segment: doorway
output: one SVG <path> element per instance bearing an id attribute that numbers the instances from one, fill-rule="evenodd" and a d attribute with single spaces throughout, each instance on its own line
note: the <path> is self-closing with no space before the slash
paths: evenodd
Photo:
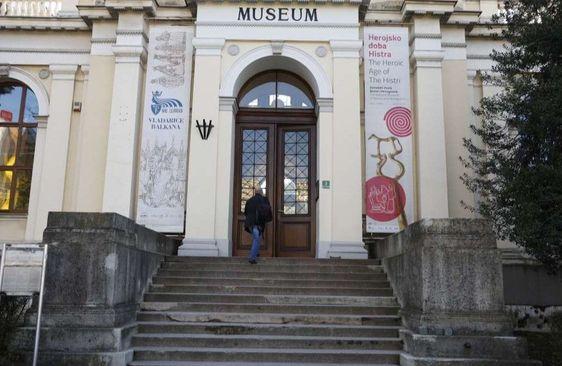
<path id="1" fill-rule="evenodd" d="M 316 201 L 317 197 L 316 176 L 316 127 L 315 104 L 313 94 L 307 84 L 296 75 L 283 71 L 270 71 L 257 75 L 242 88 L 239 98 L 239 111 L 236 117 L 234 191 L 233 256 L 247 256 L 251 245 L 251 237 L 244 229 L 244 206 L 253 194 L 254 187 L 261 187 L 271 202 L 273 214 L 273 221 L 267 224 L 260 252 L 261 257 L 314 257 L 316 248 Z"/>

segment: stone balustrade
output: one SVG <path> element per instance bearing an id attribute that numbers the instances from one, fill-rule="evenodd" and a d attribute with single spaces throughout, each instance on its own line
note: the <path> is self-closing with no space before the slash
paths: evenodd
<path id="1" fill-rule="evenodd" d="M 0 0 L 0 16 L 11 16 L 34 17 L 57 17 L 63 6 L 63 0 L 55 0 L 51 1 L 47 0 L 6 0 L 4 1 Z"/>

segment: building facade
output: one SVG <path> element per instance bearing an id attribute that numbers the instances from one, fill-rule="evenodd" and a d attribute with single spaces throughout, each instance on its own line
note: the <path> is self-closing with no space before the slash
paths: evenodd
<path id="1" fill-rule="evenodd" d="M 458 178 L 465 172 L 458 157 L 465 154 L 461 139 L 470 136 L 470 123 L 477 123 L 472 111 L 482 97 L 495 94 L 495 86 L 482 83 L 480 75 L 492 69 L 491 50 L 501 47 L 501 41 L 493 37 L 500 29 L 489 26 L 502 5 L 497 0 L 303 1 L 258 2 L 158 0 L 5 0 L 0 8 L 0 241 L 41 241 L 49 211 L 116 212 L 164 233 L 185 235 L 179 254 L 215 256 L 245 255 L 250 245 L 249 236 L 243 231 L 243 206 L 257 185 L 265 190 L 272 203 L 275 218 L 266 230 L 263 256 L 281 256 L 366 258 L 363 242 L 363 216 L 367 211 L 369 193 L 365 193 L 368 126 L 365 90 L 366 31 L 372 27 L 406 30 L 405 48 L 412 122 L 411 161 L 405 168 L 411 174 L 411 192 L 406 199 L 411 208 L 408 223 L 424 218 L 469 217 L 461 202 L 472 204 L 476 199 Z"/>

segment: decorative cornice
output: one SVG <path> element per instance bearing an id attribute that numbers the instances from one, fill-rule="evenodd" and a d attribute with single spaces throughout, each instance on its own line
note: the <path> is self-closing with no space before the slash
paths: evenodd
<path id="1" fill-rule="evenodd" d="M 86 31 L 89 29 L 87 24 L 82 18 L 60 18 L 26 17 L 10 17 L 0 16 L 0 29 L 11 30 L 36 31 Z"/>
<path id="2" fill-rule="evenodd" d="M 304 5 L 309 4 L 313 4 L 318 6 L 327 5 L 362 5 L 366 2 L 363 0 L 316 0 L 312 1 L 308 0 L 279 0 L 279 2 L 286 4 Z M 219 3 L 242 3 L 242 1 L 230 0 L 197 0 L 197 3 Z M 250 2 L 253 4 L 270 4 L 276 2 L 272 0 L 249 0 L 246 2 Z"/>
<path id="3" fill-rule="evenodd" d="M 442 47 L 445 48 L 467 48 L 467 44 L 462 42 L 442 42 Z"/>
<path id="4" fill-rule="evenodd" d="M 91 44 L 113 44 L 116 42 L 116 38 L 92 38 L 91 40 Z"/>
<path id="5" fill-rule="evenodd" d="M 324 23 L 320 24 L 308 23 L 262 23 L 258 22 L 250 23 L 233 22 L 229 21 L 222 22 L 216 21 L 197 21 L 194 23 L 198 26 L 213 27 L 225 27 L 229 28 L 233 27 L 256 28 L 326 28 L 343 29 L 356 28 L 360 26 L 360 23 Z"/>
<path id="6" fill-rule="evenodd" d="M 50 53 L 61 54 L 59 53 L 66 54 L 89 54 L 91 50 L 87 49 L 74 49 L 76 50 L 68 49 L 56 49 L 34 48 L 19 49 L 15 48 L 0 48 L 0 52 L 24 53 Z"/>

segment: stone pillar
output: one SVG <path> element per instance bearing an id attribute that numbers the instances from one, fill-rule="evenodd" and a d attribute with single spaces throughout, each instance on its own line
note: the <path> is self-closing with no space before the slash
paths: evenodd
<path id="1" fill-rule="evenodd" d="M 108 141 L 108 135 L 112 102 L 112 94 L 115 60 L 112 48 L 115 42 L 116 22 L 98 22 L 94 21 L 92 25 L 92 44 L 90 57 L 89 72 L 90 76 L 87 84 L 80 118 L 80 129 L 79 138 L 80 150 L 78 156 L 76 194 L 76 210 L 82 212 L 101 212 L 102 208 Z"/>
<path id="2" fill-rule="evenodd" d="M 231 172 L 218 173 L 218 166 L 225 163 L 219 159 L 226 159 L 231 160 L 232 155 L 222 156 L 232 153 L 232 147 L 218 146 L 224 137 L 228 140 L 227 132 L 232 126 L 222 125 L 228 123 L 232 125 L 232 119 L 224 122 L 220 120 L 219 101 L 219 95 L 221 72 L 221 54 L 225 39 L 193 38 L 193 44 L 195 51 L 195 59 L 193 89 L 193 96 L 189 151 L 188 182 L 187 186 L 186 233 L 183 244 L 178 250 L 178 255 L 191 256 L 209 256 L 228 255 L 224 250 L 219 252 L 217 241 L 218 235 L 216 231 L 217 225 L 222 226 L 217 221 L 217 212 L 226 208 L 231 202 L 219 202 L 217 198 L 226 199 L 219 191 L 224 189 L 224 182 L 218 183 L 218 177 Z M 216 127 L 211 133 L 207 141 L 202 139 L 196 127 L 195 121 L 212 120 Z M 228 119 L 228 112 L 223 116 Z M 223 212 L 218 215 L 229 215 Z M 222 234 L 226 233 L 223 227 Z"/>
<path id="3" fill-rule="evenodd" d="M 359 52 L 362 46 L 362 42 L 357 40 L 330 42 L 333 54 L 333 83 L 334 87 L 333 110 L 333 142 L 331 196 L 332 194 L 332 220 L 331 224 L 332 236 L 330 248 L 327 254 L 330 257 L 355 258 L 366 258 L 368 254 L 362 241 L 362 178 L 361 137 L 360 92 L 361 84 L 359 78 L 360 57 Z"/>
<path id="4" fill-rule="evenodd" d="M 462 218 L 471 216 L 470 211 L 463 207 L 462 202 L 471 204 L 473 200 L 473 195 L 466 187 L 460 178 L 466 171 L 459 157 L 468 155 L 463 145 L 463 139 L 470 136 L 470 121 L 467 117 L 470 111 L 471 101 L 468 88 L 458 87 L 466 84 L 467 66 L 467 59 L 465 29 L 460 27 L 443 29 L 443 40 L 442 44 L 444 48 L 443 75 L 443 94 L 447 96 L 444 100 L 444 112 L 446 144 L 447 179 L 449 211 L 450 217 Z"/>
<path id="5" fill-rule="evenodd" d="M 411 50 L 414 78 L 414 91 L 417 153 L 416 155 L 418 218 L 447 218 L 449 214 L 447 178 L 447 168 L 442 73 L 442 64 L 444 53 L 441 48 L 441 38 L 440 21 L 438 17 L 413 16 L 413 21 Z"/>
<path id="6" fill-rule="evenodd" d="M 116 34 L 118 39 L 112 49 L 115 56 L 115 64 L 111 107 L 108 137 L 102 212 L 114 212 L 130 218 L 134 218 L 134 210 L 136 182 L 136 168 L 137 144 L 142 102 L 142 83 L 146 58 L 146 21 L 142 12 L 120 12 Z"/>
<path id="7" fill-rule="evenodd" d="M 45 138 L 44 147 L 37 147 L 43 150 L 42 162 L 39 174 L 39 193 L 37 197 L 37 204 L 35 222 L 27 227 L 26 237 L 39 241 L 47 224 L 47 219 L 49 211 L 62 211 L 63 205 L 66 172 L 67 166 L 70 126 L 73 104 L 75 77 L 78 65 L 51 65 L 50 69 L 52 76 L 49 113 Z"/>
<path id="8" fill-rule="evenodd" d="M 317 179 L 321 182 L 326 180 L 333 181 L 333 170 L 332 166 L 333 160 L 333 141 L 334 137 L 333 126 L 333 98 L 320 98 L 316 100 L 318 108 L 317 115 L 317 135 L 318 147 L 317 170 Z M 332 219 L 333 193 L 332 189 L 323 189 L 320 182 L 318 196 L 319 198 L 317 202 L 317 237 L 318 243 L 317 258 L 329 258 L 328 253 L 331 247 L 332 239 Z"/>

